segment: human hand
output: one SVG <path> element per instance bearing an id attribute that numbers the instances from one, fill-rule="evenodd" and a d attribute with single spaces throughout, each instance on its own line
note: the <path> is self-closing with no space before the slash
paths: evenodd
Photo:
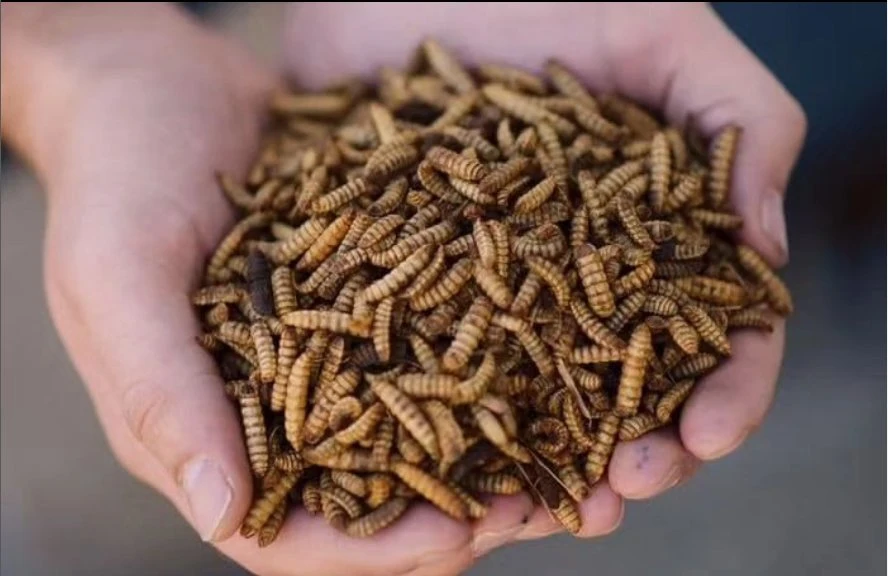
<path id="1" fill-rule="evenodd" d="M 788 256 L 782 197 L 806 132 L 806 121 L 800 106 L 704 4 L 469 4 L 425 3 L 403 4 L 370 3 L 357 5 L 305 4 L 293 10 L 286 33 L 286 61 L 290 74 L 305 88 L 318 88 L 352 73 L 371 77 L 381 65 L 403 66 L 414 48 L 426 37 L 433 36 L 466 63 L 493 62 L 510 64 L 540 71 L 546 58 L 557 57 L 585 80 L 593 92 L 618 92 L 664 113 L 671 123 L 681 126 L 691 123 L 708 139 L 729 123 L 743 128 L 733 179 L 732 205 L 745 220 L 741 238 L 760 251 L 773 266 L 784 265 Z M 714 460 L 734 451 L 764 419 L 773 397 L 784 349 L 784 321 L 778 320 L 772 333 L 748 331 L 731 336 L 733 357 L 699 384 L 686 405 L 678 429 L 666 429 L 618 446 L 612 459 L 607 484 L 600 483 L 582 507 L 585 536 L 599 535 L 614 529 L 621 519 L 622 499 L 652 498 L 690 477 L 702 460 Z M 497 534 L 476 529 L 474 546 L 476 555 L 513 540 L 544 536 L 560 529 L 540 508 L 525 526 L 517 515 Z"/>
<path id="2" fill-rule="evenodd" d="M 52 318 L 92 400 L 112 451 L 127 471 L 166 497 L 203 538 L 249 571 L 262 575 L 404 574 L 428 565 L 454 572 L 471 562 L 472 530 L 433 511 L 430 505 L 415 507 L 390 529 L 370 540 L 355 540 L 331 529 L 323 519 L 293 513 L 272 545 L 263 549 L 236 533 L 252 502 L 253 486 L 238 415 L 225 393 L 212 358 L 195 342 L 200 330 L 189 298 L 202 276 L 205 260 L 231 225 L 234 215 L 213 178 L 218 169 L 243 177 L 257 150 L 260 121 L 274 77 L 229 43 L 194 25 L 169 6 L 3 6 L 3 135 L 35 169 L 47 190 L 48 208 L 45 261 L 46 286 Z M 503 498 L 481 527 L 493 532 L 530 510 L 525 498 Z"/>

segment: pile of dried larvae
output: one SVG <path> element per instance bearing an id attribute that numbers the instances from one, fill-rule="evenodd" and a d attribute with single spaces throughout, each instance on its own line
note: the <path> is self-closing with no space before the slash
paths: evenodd
<path id="1" fill-rule="evenodd" d="M 382 69 L 377 84 L 350 81 L 318 93 L 279 92 L 270 104 L 276 121 L 244 183 L 219 172 L 219 185 L 241 216 L 208 260 L 203 285 L 191 295 L 205 331 L 198 340 L 217 361 L 228 395 L 239 406 L 257 493 L 240 532 L 265 546 L 274 540 L 290 506 L 301 506 L 350 536 L 367 537 L 395 523 L 413 502 L 427 501 L 452 517 L 467 521 L 485 516 L 487 495 L 527 491 L 571 532 L 581 529 L 577 505 L 604 476 L 615 444 L 674 423 L 695 382 L 732 354 L 727 334 L 732 329 L 772 330 L 774 319 L 792 313 L 791 293 L 758 253 L 735 239 L 743 221 L 728 206 L 733 160 L 742 131 L 727 126 L 707 144 L 665 124 L 641 107 L 617 95 L 592 96 L 568 67 L 550 59 L 541 75 L 498 64 L 465 67 L 435 39 L 423 42 L 408 70 Z"/>

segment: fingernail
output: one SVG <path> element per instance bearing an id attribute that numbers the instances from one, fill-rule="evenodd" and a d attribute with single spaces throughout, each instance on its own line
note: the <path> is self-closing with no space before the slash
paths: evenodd
<path id="1" fill-rule="evenodd" d="M 233 497 L 232 486 L 216 462 L 205 459 L 201 459 L 188 464 L 183 474 L 183 485 L 188 501 L 191 512 L 192 518 L 201 537 L 205 541 L 213 540 L 220 525 L 227 512 Z"/>
<path id="2" fill-rule="evenodd" d="M 658 492 L 665 492 L 675 487 L 682 479 L 684 475 L 684 467 L 681 465 L 675 465 L 665 477 Z"/>
<path id="3" fill-rule="evenodd" d="M 515 539 L 516 535 L 524 528 L 524 524 L 519 524 L 508 529 L 494 532 L 487 532 L 476 535 L 472 543 L 473 555 L 477 558 L 486 554 L 492 550 L 504 545 Z"/>
<path id="4" fill-rule="evenodd" d="M 788 245 L 787 232 L 784 211 L 784 200 L 782 195 L 776 191 L 765 192 L 761 207 L 761 219 L 763 230 L 772 242 L 779 250 L 783 259 L 788 258 Z"/>
<path id="5" fill-rule="evenodd" d="M 707 459 L 711 460 L 720 458 L 736 450 L 745 440 L 749 434 L 751 430 L 745 430 L 726 446 L 707 455 Z"/>
<path id="6" fill-rule="evenodd" d="M 550 524 L 541 529 L 533 529 L 529 527 L 525 528 L 514 536 L 516 540 L 528 540 L 544 538 L 561 532 L 564 530 L 560 525 Z"/>

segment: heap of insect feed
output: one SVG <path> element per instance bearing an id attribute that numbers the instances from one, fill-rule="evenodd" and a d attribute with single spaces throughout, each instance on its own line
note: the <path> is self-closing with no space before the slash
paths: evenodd
<path id="1" fill-rule="evenodd" d="M 274 540 L 290 508 L 301 506 L 350 536 L 367 537 L 395 523 L 414 501 L 426 500 L 453 518 L 469 521 L 486 515 L 485 496 L 528 491 L 572 533 L 581 528 L 577 505 L 605 475 L 614 446 L 675 422 L 696 381 L 732 355 L 728 332 L 735 329 L 771 330 L 774 318 L 792 313 L 791 295 L 760 255 L 734 238 L 744 222 L 728 208 L 732 165 L 742 131 L 729 125 L 704 145 L 618 95 L 591 95 L 565 65 L 551 59 L 540 76 L 499 64 L 465 67 L 435 41 L 428 40 L 411 70 L 382 69 L 376 85 L 349 82 L 320 93 L 278 93 L 271 104 L 277 122 L 244 183 L 220 172 L 219 185 L 241 216 L 207 261 L 204 284 L 191 296 L 204 326 L 199 341 L 217 361 L 227 392 L 242 413 L 245 445 L 256 481 L 254 501 L 240 532 L 265 546 Z"/>

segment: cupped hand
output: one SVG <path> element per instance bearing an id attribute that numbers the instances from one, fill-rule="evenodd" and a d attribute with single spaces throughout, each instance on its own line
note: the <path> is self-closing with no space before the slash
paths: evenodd
<path id="1" fill-rule="evenodd" d="M 466 63 L 498 62 L 541 71 L 546 58 L 555 57 L 575 71 L 595 93 L 617 92 L 662 112 L 672 125 L 692 126 L 708 139 L 730 123 L 743 129 L 733 179 L 732 204 L 744 220 L 742 239 L 760 251 L 774 267 L 786 264 L 788 253 L 782 198 L 806 133 L 806 118 L 796 101 L 705 4 L 513 3 L 362 4 L 305 4 L 294 9 L 288 23 L 285 61 L 292 77 L 305 87 L 321 87 L 351 73 L 372 77 L 381 65 L 404 66 L 420 41 L 432 35 Z M 746 331 L 732 336 L 733 357 L 699 384 L 683 410 L 679 425 L 618 446 L 611 462 L 607 485 L 599 482 L 591 499 L 583 504 L 584 535 L 593 536 L 612 530 L 620 520 L 621 498 L 640 499 L 655 496 L 691 477 L 701 461 L 718 459 L 735 450 L 764 419 L 774 394 L 784 350 L 784 321 L 779 320 L 772 333 Z M 538 537 L 560 530 L 545 512 L 539 508 L 526 526 L 507 526 L 502 533 L 479 538 L 477 548 L 481 552 L 511 540 Z"/>
<path id="2" fill-rule="evenodd" d="M 234 215 L 213 177 L 217 170 L 243 177 L 258 148 L 262 114 L 276 79 L 233 45 L 185 20 L 177 11 L 128 7 L 114 9 L 89 8 L 90 14 L 74 11 L 67 16 L 90 21 L 94 27 L 123 13 L 125 42 L 91 42 L 81 34 L 65 57 L 81 67 L 66 100 L 65 113 L 31 159 L 49 191 L 45 276 L 51 314 L 78 372 L 84 380 L 114 454 L 129 472 L 168 498 L 201 537 L 251 572 L 264 575 L 386 575 L 422 573 L 428 567 L 455 573 L 472 562 L 473 529 L 442 516 L 428 505 L 414 507 L 396 526 L 369 540 L 352 539 L 304 513 L 291 514 L 275 542 L 263 550 L 237 532 L 252 502 L 253 486 L 237 411 L 226 396 L 213 359 L 195 342 L 200 329 L 189 297 L 201 280 L 206 259 L 233 222 Z M 499 532 L 531 512 L 531 501 L 524 496 L 501 499 L 477 532 Z"/>

